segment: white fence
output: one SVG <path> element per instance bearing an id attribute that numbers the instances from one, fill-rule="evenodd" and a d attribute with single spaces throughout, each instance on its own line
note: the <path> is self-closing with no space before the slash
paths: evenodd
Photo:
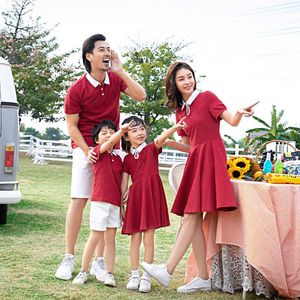
<path id="1" fill-rule="evenodd" d="M 26 155 L 31 156 L 34 163 L 39 164 L 44 164 L 48 161 L 53 161 L 72 162 L 72 150 L 70 144 L 70 140 L 55 141 L 51 140 L 42 140 L 33 136 L 29 135 L 23 135 L 20 139 L 20 151 L 26 153 Z M 176 150 L 163 149 L 162 153 L 159 156 L 160 169 L 169 169 L 174 163 L 186 161 L 187 154 Z M 235 148 L 226 148 L 227 154 L 230 155 L 239 155 L 243 153 L 244 148 L 239 148 L 239 145 L 236 145 Z"/>

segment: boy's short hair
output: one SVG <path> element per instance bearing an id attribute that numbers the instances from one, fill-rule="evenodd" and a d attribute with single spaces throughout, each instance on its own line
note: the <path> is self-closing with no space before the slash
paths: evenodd
<path id="1" fill-rule="evenodd" d="M 108 129 L 112 129 L 116 132 L 117 131 L 117 127 L 113 121 L 109 120 L 106 119 L 102 121 L 94 126 L 92 130 L 92 138 L 95 145 L 98 139 L 99 132 L 100 132 L 102 128 L 107 127 Z"/>

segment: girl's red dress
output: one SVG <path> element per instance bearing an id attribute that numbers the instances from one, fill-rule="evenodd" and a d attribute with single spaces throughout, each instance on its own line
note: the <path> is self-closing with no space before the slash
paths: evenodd
<path id="1" fill-rule="evenodd" d="M 142 150 L 139 154 L 139 158 L 137 159 L 130 153 L 124 158 L 123 171 L 127 173 L 131 176 L 132 184 L 129 190 L 129 196 L 122 231 L 123 234 L 130 234 L 144 231 L 148 229 L 154 229 L 170 225 L 168 213 L 168 208 L 162 182 L 159 175 L 158 162 L 158 156 L 162 149 L 157 149 L 154 143 L 150 143 L 142 149 Z"/>

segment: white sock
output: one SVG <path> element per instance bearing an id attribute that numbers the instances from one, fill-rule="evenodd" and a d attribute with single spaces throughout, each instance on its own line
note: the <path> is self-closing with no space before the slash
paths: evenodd
<path id="1" fill-rule="evenodd" d="M 146 278 L 150 280 L 151 278 L 151 276 L 145 271 L 144 270 L 142 277 Z"/>
<path id="2" fill-rule="evenodd" d="M 139 278 L 139 270 L 131 270 L 131 275 L 134 276 L 138 276 Z"/>
<path id="3" fill-rule="evenodd" d="M 102 256 L 103 257 L 98 256 L 100 257 L 96 257 L 95 260 L 98 261 L 104 261 L 104 257 Z"/>

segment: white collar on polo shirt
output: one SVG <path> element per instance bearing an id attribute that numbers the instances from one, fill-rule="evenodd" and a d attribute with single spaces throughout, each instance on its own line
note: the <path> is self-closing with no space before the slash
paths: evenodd
<path id="1" fill-rule="evenodd" d="M 96 87 L 101 83 L 99 82 L 92 77 L 89 73 L 86 73 L 86 77 L 89 82 L 95 87 Z M 106 74 L 104 82 L 105 84 L 109 85 L 110 83 L 109 77 L 107 73 Z"/>
<path id="2" fill-rule="evenodd" d="M 137 159 L 139 158 L 139 154 L 147 144 L 146 143 L 145 141 L 144 143 L 143 143 L 137 148 L 136 149 L 132 147 L 130 149 L 130 153 L 135 157 L 133 158 Z"/>
<path id="3" fill-rule="evenodd" d="M 186 115 L 189 115 L 190 113 L 190 107 L 193 102 L 200 93 L 200 92 L 201 91 L 196 89 L 187 100 L 187 101 L 182 100 L 183 102 L 181 110 L 186 109 Z"/>

